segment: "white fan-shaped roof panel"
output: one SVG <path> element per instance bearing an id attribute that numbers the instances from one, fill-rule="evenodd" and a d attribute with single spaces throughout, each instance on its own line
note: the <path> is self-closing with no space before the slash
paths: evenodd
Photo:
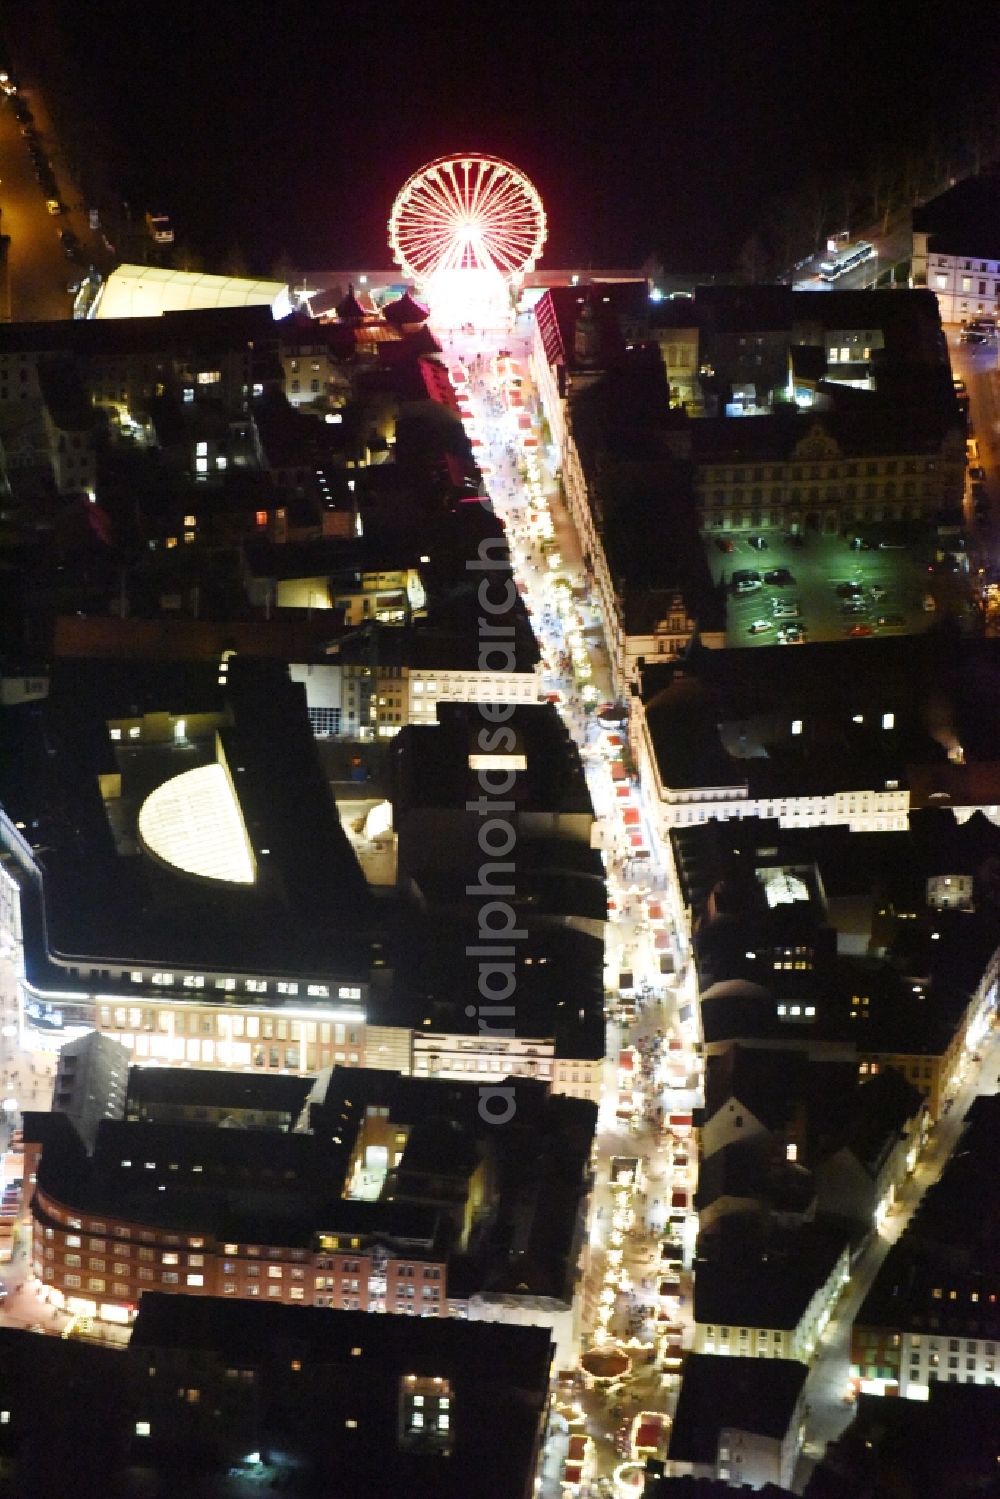
<path id="1" fill-rule="evenodd" d="M 224 768 L 216 762 L 184 772 L 163 783 L 147 797 L 139 812 L 138 825 L 141 842 L 159 859 L 194 877 L 236 884 L 252 884 L 255 879 L 255 861 L 236 798 Z"/>

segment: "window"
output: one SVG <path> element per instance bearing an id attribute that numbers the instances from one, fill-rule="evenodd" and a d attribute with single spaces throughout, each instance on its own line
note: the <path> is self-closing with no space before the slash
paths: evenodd
<path id="1" fill-rule="evenodd" d="M 190 1287 L 204 1287 L 204 1275 L 200 1273 L 189 1273 L 186 1278 L 186 1284 Z"/>

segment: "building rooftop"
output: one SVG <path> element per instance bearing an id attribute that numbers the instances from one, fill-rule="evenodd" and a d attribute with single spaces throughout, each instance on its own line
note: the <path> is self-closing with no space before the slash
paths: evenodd
<path id="1" fill-rule="evenodd" d="M 1000 1339 L 1000 1180 L 994 1166 L 1000 1149 L 1000 1094 L 977 1096 L 967 1114 L 961 1139 L 938 1181 L 927 1189 L 907 1228 L 889 1252 L 856 1317 L 857 1325 Z"/>
<path id="2" fill-rule="evenodd" d="M 765 1359 L 690 1354 L 686 1361 L 669 1443 L 669 1460 L 715 1465 L 720 1437 L 724 1431 L 738 1430 L 778 1440 L 784 1439 L 795 1413 L 808 1371 L 804 1363 L 789 1359 Z"/>
<path id="3" fill-rule="evenodd" d="M 104 1119 L 89 1151 L 64 1115 L 27 1114 L 24 1139 L 41 1146 L 38 1187 L 58 1202 L 80 1211 L 242 1244 L 309 1249 L 319 1234 L 339 1233 L 406 1248 L 405 1253 L 448 1259 L 451 1294 L 518 1294 L 550 1297 L 564 1303 L 572 1294 L 597 1106 L 552 1092 L 539 1080 L 496 1078 L 514 1091 L 516 1108 L 503 1124 L 487 1120 L 480 1114 L 480 1084 L 406 1077 L 387 1070 L 337 1067 L 314 1079 L 261 1079 L 220 1072 L 154 1069 L 148 1082 L 140 1071 L 126 1121 Z M 386 1118 L 407 1135 L 398 1164 L 388 1170 L 374 1197 L 350 1197 L 352 1168 L 371 1118 Z M 279 1106 L 306 1120 L 308 1131 L 216 1124 L 216 1108 L 272 1109 L 280 1092 Z M 478 1187 L 491 1224 L 468 1243 L 449 1209 L 470 1199 L 470 1178 L 482 1166 Z M 191 1105 L 185 1120 L 156 1114 L 157 1102 Z M 204 1122 L 191 1117 L 199 1105 L 206 1110 Z M 148 1110 L 138 1118 L 132 1104 Z"/>
<path id="4" fill-rule="evenodd" d="M 94 1146 L 100 1121 L 107 1118 L 120 1119 L 124 1114 L 129 1072 L 129 1052 L 113 1038 L 92 1031 L 82 1037 L 69 1041 L 60 1048 L 56 1079 L 53 1087 L 52 1106 L 54 1111 L 64 1113 L 72 1122 L 77 1132 L 90 1150 Z"/>
<path id="5" fill-rule="evenodd" d="M 144 1297 L 130 1343 L 134 1357 L 174 1348 L 227 1367 L 233 1364 L 258 1370 L 262 1446 L 312 1451 L 333 1499 L 363 1493 L 385 1499 L 404 1493 L 420 1498 L 463 1499 L 476 1492 L 488 1499 L 520 1499 L 530 1491 L 533 1461 L 547 1397 L 551 1345 L 547 1329 L 434 1318 L 383 1317 L 253 1303 L 240 1306 L 215 1298 Z M 400 1437 L 406 1380 L 437 1379 L 448 1386 L 450 1455 L 446 1459 L 405 1448 Z M 290 1356 L 295 1359 L 295 1389 L 324 1413 L 303 1438 L 281 1408 L 289 1393 L 287 1372 Z"/>
<path id="6" fill-rule="evenodd" d="M 221 1069 L 196 1069 L 145 1066 L 129 1068 L 125 1109 L 128 1116 L 153 1113 L 160 1105 L 262 1112 L 279 1112 L 297 1119 L 301 1113 L 313 1081 L 307 1077 L 238 1072 Z"/>
<path id="7" fill-rule="evenodd" d="M 892 1399 L 863 1393 L 859 1398 L 854 1419 L 815 1469 L 804 1491 L 807 1499 L 847 1499 L 905 1493 L 913 1499 L 973 1499 L 974 1495 L 995 1499 L 997 1492 L 997 1432 L 1000 1428 L 1000 1387 L 939 1381 L 930 1384 L 928 1400 Z"/>
<path id="8" fill-rule="evenodd" d="M 396 978 L 391 991 L 373 991 L 369 1005 L 369 1024 L 402 1024 L 424 1035 L 447 1034 L 480 1035 L 478 1012 L 468 1004 L 469 995 L 475 993 L 480 960 L 477 954 L 482 941 L 476 909 L 468 902 L 464 907 L 436 913 L 399 910 L 387 947 Z M 511 1023 L 518 1038 L 555 1040 L 557 1057 L 596 1059 L 604 1055 L 604 939 L 575 929 L 524 917 L 517 924 L 527 932 L 508 961 L 513 965 L 516 998 Z"/>
<path id="9" fill-rule="evenodd" d="M 760 1225 L 730 1216 L 724 1218 L 706 1246 L 711 1249 L 710 1257 L 698 1259 L 695 1267 L 694 1316 L 699 1324 L 790 1330 L 797 1326 L 814 1294 L 827 1280 L 847 1244 L 846 1234 L 812 1223 L 789 1232 L 764 1233 Z"/>
<path id="10" fill-rule="evenodd" d="M 104 967 L 109 956 L 137 964 L 283 971 L 368 978 L 369 952 L 365 937 L 370 918 L 369 893 L 319 763 L 302 687 L 291 682 L 284 664 L 233 657 L 220 684 L 218 662 L 56 662 L 45 702 L 3 711 L 19 732 L 22 753 L 0 771 L 0 798 L 12 819 L 25 823 L 44 868 L 45 943 L 29 939 L 25 957 L 45 988 L 68 987 L 41 975 L 50 952 Z M 252 865 L 250 882 L 196 881 L 141 852 L 140 811 L 152 793 L 184 772 L 217 762 L 225 767 Z M 141 719 L 146 714 L 168 731 L 118 744 L 110 739 L 109 722 Z M 103 794 L 101 776 L 120 776 L 120 796 Z M 183 722 L 183 736 L 169 732 L 170 720 Z M 43 935 L 28 913 L 29 938 Z M 211 907 L 212 921 L 193 919 Z"/>
<path id="11" fill-rule="evenodd" d="M 444 808 L 464 811 L 467 803 L 482 795 L 481 769 L 512 770 L 517 779 L 505 798 L 516 803 L 515 815 L 530 812 L 594 814 L 579 751 L 552 704 L 504 705 L 505 749 L 499 754 L 485 755 L 480 744 L 488 721 L 483 704 L 438 702 L 436 725 L 406 725 L 393 741 L 397 791 L 394 801 L 398 819 L 416 808 Z M 497 737 L 493 729 L 486 728 L 487 737 Z M 508 744 L 512 733 L 516 743 Z"/>
<path id="12" fill-rule="evenodd" d="M 994 170 L 965 178 L 939 196 L 913 210 L 913 229 L 915 233 L 929 234 L 928 246 L 929 251 L 947 255 L 962 255 L 997 260 L 1000 255 L 1000 172 Z"/>

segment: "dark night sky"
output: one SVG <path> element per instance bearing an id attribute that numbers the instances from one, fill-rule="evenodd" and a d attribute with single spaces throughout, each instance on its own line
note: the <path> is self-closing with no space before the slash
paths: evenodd
<path id="1" fill-rule="evenodd" d="M 309 0 L 36 0 L 61 25 L 38 33 L 62 38 L 62 65 L 80 84 L 114 148 L 113 176 L 135 203 L 171 213 L 180 235 L 215 256 L 237 241 L 253 267 L 265 269 L 282 249 L 299 265 L 387 264 L 384 227 L 394 192 L 410 172 L 434 155 L 474 148 L 508 156 L 535 178 L 551 220 L 547 263 L 635 264 L 656 250 L 672 269 L 726 267 L 771 199 L 858 164 L 874 142 L 922 140 L 932 123 L 940 136 L 958 135 L 971 98 L 986 97 L 1000 65 L 1000 22 L 991 5 L 897 0 L 712 0 L 486 4 L 481 0 Z"/>

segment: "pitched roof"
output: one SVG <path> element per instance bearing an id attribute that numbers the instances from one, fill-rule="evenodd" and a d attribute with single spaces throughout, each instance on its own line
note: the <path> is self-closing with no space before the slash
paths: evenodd
<path id="1" fill-rule="evenodd" d="M 400 326 L 425 323 L 429 316 L 429 310 L 417 302 L 407 290 L 396 300 L 387 304 L 381 312 L 386 322 Z"/>

